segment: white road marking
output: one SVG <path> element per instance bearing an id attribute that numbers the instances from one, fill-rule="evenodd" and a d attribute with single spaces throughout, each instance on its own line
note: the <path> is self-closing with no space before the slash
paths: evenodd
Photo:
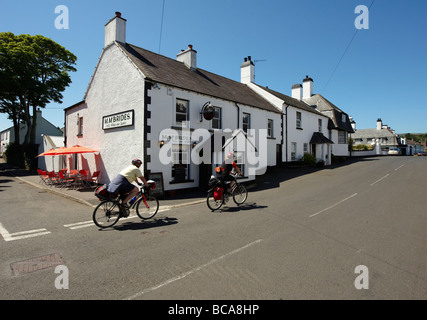
<path id="1" fill-rule="evenodd" d="M 24 231 L 13 233 L 9 233 L 7 229 L 0 223 L 0 233 L 3 237 L 5 241 L 8 241 L 19 240 L 34 237 L 43 235 L 50 234 L 50 232 L 43 228 L 44 229 L 38 229 L 34 230 Z"/>
<path id="2" fill-rule="evenodd" d="M 324 209 L 313 214 L 309 216 L 310 218 L 315 216 L 332 208 L 352 198 L 358 195 L 358 193 L 354 193 L 354 194 L 334 204 Z"/>
<path id="3" fill-rule="evenodd" d="M 406 165 L 404 164 L 398 167 L 399 168 L 393 169 L 396 171 L 403 167 L 404 166 Z"/>
<path id="4" fill-rule="evenodd" d="M 389 176 L 389 174 L 387 174 L 381 178 L 370 184 L 370 186 L 372 186 L 381 181 Z"/>
<path id="5" fill-rule="evenodd" d="M 141 296 L 149 292 L 153 291 L 184 278 L 201 270 L 202 269 L 207 267 L 227 257 L 237 253 L 246 249 L 264 240 L 260 239 L 259 239 L 244 246 L 240 248 L 234 250 L 219 257 L 212 260 L 207 263 L 202 265 L 182 274 L 172 278 L 156 286 L 152 287 L 140 292 L 133 295 L 129 297 L 124 299 L 125 300 L 132 300 Z"/>

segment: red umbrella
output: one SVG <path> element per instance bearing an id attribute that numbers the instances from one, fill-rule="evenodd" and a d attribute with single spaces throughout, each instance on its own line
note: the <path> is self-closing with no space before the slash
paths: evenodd
<path id="1" fill-rule="evenodd" d="M 77 145 L 74 146 L 69 148 L 66 148 L 59 153 L 60 154 L 67 154 L 84 153 L 94 153 L 99 152 L 99 151 L 81 146 Z"/>
<path id="2" fill-rule="evenodd" d="M 46 156 L 53 156 L 63 154 L 65 153 L 61 153 L 68 148 L 62 147 L 58 147 L 60 148 L 53 148 L 40 154 L 37 156 L 35 157 Z"/>

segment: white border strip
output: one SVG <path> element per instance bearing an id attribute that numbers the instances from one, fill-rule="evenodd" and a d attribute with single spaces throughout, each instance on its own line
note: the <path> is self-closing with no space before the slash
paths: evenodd
<path id="1" fill-rule="evenodd" d="M 332 208 L 352 198 L 358 195 L 358 193 L 354 193 L 354 194 L 334 204 L 320 211 L 309 216 L 309 218 L 313 217 Z"/>

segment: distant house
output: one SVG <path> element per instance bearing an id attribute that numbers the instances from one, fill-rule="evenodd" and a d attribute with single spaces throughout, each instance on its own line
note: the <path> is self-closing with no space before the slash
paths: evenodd
<path id="1" fill-rule="evenodd" d="M 43 145 L 43 135 L 56 136 L 63 136 L 63 131 L 59 128 L 55 126 L 46 119 L 42 117 L 42 111 L 38 109 L 37 113 L 35 143 L 40 146 Z M 16 142 L 14 129 L 15 128 L 11 127 L 0 132 L 1 140 L 1 155 L 6 150 L 9 144 Z M 27 132 L 27 127 L 24 123 L 20 127 L 20 139 L 19 143 L 21 144 L 24 142 L 25 136 Z"/>
<path id="2" fill-rule="evenodd" d="M 354 141 L 354 145 L 374 145 L 378 142 L 381 146 L 381 151 L 387 151 L 391 148 L 401 148 L 405 145 L 402 145 L 398 135 L 388 126 L 383 124 L 381 118 L 378 118 L 376 128 L 364 129 L 356 129 L 352 136 Z"/>
<path id="3" fill-rule="evenodd" d="M 316 110 L 329 118 L 327 126 L 328 134 L 328 138 L 334 143 L 332 146 L 332 154 L 339 156 L 349 156 L 349 150 L 348 146 L 349 138 L 349 134 L 353 134 L 354 132 L 349 115 L 320 94 L 311 95 L 308 93 L 305 97 L 303 94 L 302 100 L 309 105 L 316 109 Z M 309 85 L 313 82 L 311 78 L 306 77 L 303 81 L 303 85 Z"/>

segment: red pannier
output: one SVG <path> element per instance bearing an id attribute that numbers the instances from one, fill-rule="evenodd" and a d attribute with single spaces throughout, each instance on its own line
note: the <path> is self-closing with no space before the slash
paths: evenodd
<path id="1" fill-rule="evenodd" d="M 107 187 L 108 189 L 108 185 L 104 184 L 106 185 L 99 186 L 98 189 L 97 187 L 94 193 L 97 198 L 101 201 L 106 200 L 113 199 L 117 198 L 118 194 L 116 193 L 112 193 L 108 192 Z"/>
<path id="2" fill-rule="evenodd" d="M 214 199 L 217 200 L 221 200 L 223 196 L 224 189 L 220 187 L 216 187 L 214 190 Z"/>

